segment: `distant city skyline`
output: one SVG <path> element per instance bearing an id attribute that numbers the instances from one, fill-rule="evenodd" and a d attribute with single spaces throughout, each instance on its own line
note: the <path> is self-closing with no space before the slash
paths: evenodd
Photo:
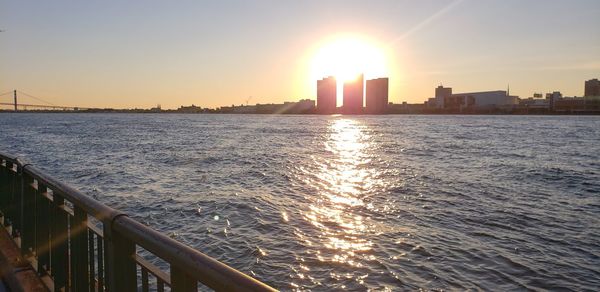
<path id="1" fill-rule="evenodd" d="M 333 75 L 317 80 L 317 99 L 302 99 L 298 101 L 286 101 L 282 103 L 262 103 L 250 104 L 248 99 L 245 104 L 220 106 L 212 108 L 193 105 L 182 105 L 175 109 L 163 109 L 160 104 L 151 108 L 90 108 L 52 104 L 40 98 L 18 90 L 0 93 L 0 98 L 8 96 L 14 98 L 12 103 L 0 102 L 0 111 L 69 112 L 113 112 L 136 113 L 223 113 L 246 114 L 336 114 L 352 115 L 411 114 L 551 114 L 600 114 L 600 81 L 596 78 L 584 81 L 584 96 L 565 96 L 559 91 L 548 92 L 544 95 L 540 91 L 528 97 L 521 97 L 510 94 L 510 89 L 503 90 L 499 89 L 474 92 L 453 92 L 453 88 L 440 85 L 435 88 L 433 97 L 421 103 L 397 103 L 389 102 L 389 78 L 364 79 L 364 74 L 339 82 Z M 37 100 L 36 104 L 24 103 L 19 96 L 23 96 Z M 342 84 L 342 104 L 336 103 L 339 98 L 337 88 Z"/>
<path id="2" fill-rule="evenodd" d="M 389 102 L 421 103 L 434 96 L 432 88 L 442 84 L 470 92 L 510 87 L 511 94 L 529 98 L 535 92 L 545 93 L 559 91 L 566 96 L 583 96 L 583 82 L 600 76 L 600 35 L 596 32 L 600 26 L 600 2 L 592 0 L 562 1 L 480 1 L 466 0 L 444 1 L 350 1 L 256 2 L 236 1 L 227 3 L 136 1 L 122 3 L 57 1 L 33 3 L 0 1 L 0 92 L 17 89 L 48 99 L 57 104 L 86 107 L 148 108 L 161 104 L 164 109 L 193 104 L 211 108 L 233 104 L 258 103 L 278 103 L 303 99 L 317 100 L 317 80 L 327 76 L 315 76 L 313 64 L 319 52 L 337 38 L 360 39 L 381 53 L 375 59 L 355 60 L 376 68 L 365 74 L 365 80 L 389 76 Z M 338 75 L 357 72 L 333 72 Z"/>

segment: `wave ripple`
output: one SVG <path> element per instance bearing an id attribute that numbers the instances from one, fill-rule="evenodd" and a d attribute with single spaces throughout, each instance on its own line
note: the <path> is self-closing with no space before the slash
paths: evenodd
<path id="1" fill-rule="evenodd" d="M 596 117 L 472 116 L 403 116 L 353 117 L 206 115 L 49 114 L 5 114 L 0 114 L 0 149 L 24 156 L 48 172 L 115 208 L 123 209 L 146 224 L 283 290 L 442 290 L 600 290 L 600 119 Z"/>

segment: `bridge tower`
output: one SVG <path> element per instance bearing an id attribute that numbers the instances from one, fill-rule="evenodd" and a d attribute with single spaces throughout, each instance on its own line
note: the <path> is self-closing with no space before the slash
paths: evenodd
<path id="1" fill-rule="evenodd" d="M 17 109 L 17 90 L 15 90 L 13 91 L 14 99 L 14 110 L 16 113 Z"/>

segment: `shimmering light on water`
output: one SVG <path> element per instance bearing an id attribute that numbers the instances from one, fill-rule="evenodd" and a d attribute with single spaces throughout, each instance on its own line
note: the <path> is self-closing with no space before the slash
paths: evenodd
<path id="1" fill-rule="evenodd" d="M 348 119 L 335 119 L 330 121 L 329 128 L 329 136 L 323 145 L 331 154 L 324 157 L 313 156 L 313 163 L 318 164 L 319 173 L 315 176 L 322 180 L 310 183 L 316 186 L 321 186 L 304 214 L 305 219 L 320 230 L 319 245 L 329 252 L 320 256 L 318 260 L 347 264 L 352 266 L 359 265 L 354 259 L 357 252 L 363 252 L 371 249 L 372 242 L 363 236 L 367 227 L 361 215 L 355 215 L 354 208 L 363 205 L 363 187 L 371 184 L 369 170 L 362 167 L 370 161 L 364 150 L 369 147 L 369 137 L 365 132 L 365 126 L 354 120 Z"/>
<path id="2" fill-rule="evenodd" d="M 473 290 L 600 290 L 600 163 L 600 117 L 470 116 L 397 116 L 363 117 L 206 115 L 0 114 L 0 149 L 23 156 L 52 175 L 117 208 L 179 240 L 283 290 Z"/>

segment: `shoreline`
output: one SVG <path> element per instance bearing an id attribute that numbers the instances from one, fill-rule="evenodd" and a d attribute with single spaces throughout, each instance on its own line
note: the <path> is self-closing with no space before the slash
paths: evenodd
<path id="1" fill-rule="evenodd" d="M 595 116 L 600 115 L 600 111 L 574 112 L 535 112 L 531 113 L 517 112 L 471 112 L 467 113 L 451 112 L 409 112 L 393 113 L 371 114 L 345 114 L 337 113 L 331 114 L 309 113 L 242 113 L 220 112 L 195 112 L 165 111 L 158 112 L 146 111 L 127 110 L 73 111 L 67 111 L 59 110 L 55 111 L 39 110 L 22 110 L 18 111 L 6 110 L 0 110 L 0 114 L 25 114 L 29 113 L 36 114 L 42 114 L 46 113 L 55 114 L 129 114 L 176 114 L 199 115 L 267 115 L 290 116 L 377 116 L 411 115 L 436 116 L 452 115 L 457 116 L 479 116 L 483 115 L 488 116 Z"/>

